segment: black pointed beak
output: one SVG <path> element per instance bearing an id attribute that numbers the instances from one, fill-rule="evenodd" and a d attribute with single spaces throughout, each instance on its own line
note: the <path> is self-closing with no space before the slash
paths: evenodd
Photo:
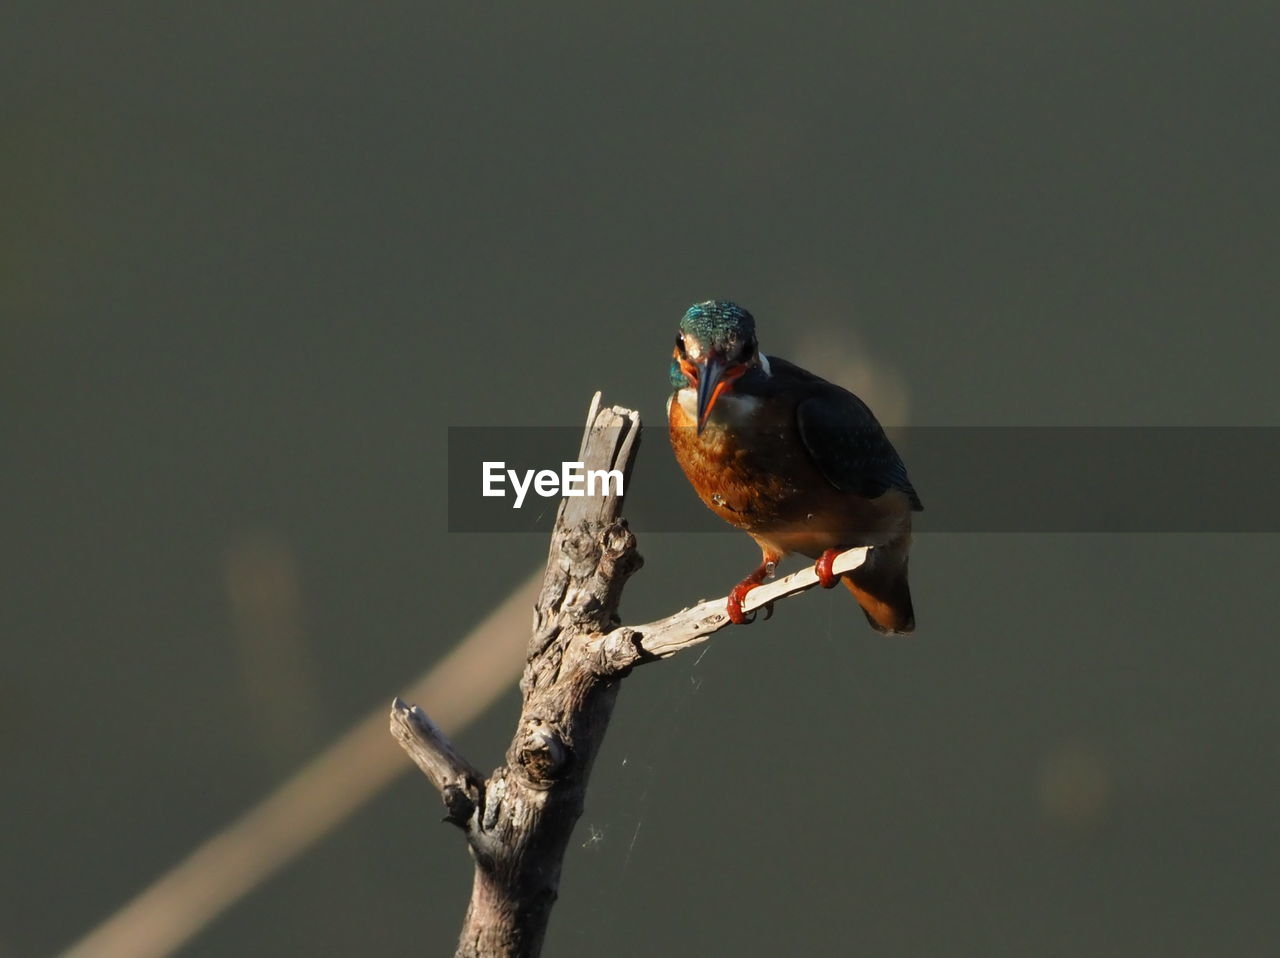
<path id="1" fill-rule="evenodd" d="M 697 416 L 697 434 L 701 434 L 718 394 L 717 387 L 721 382 L 727 365 L 717 353 L 711 352 L 703 363 L 698 364 Z"/>

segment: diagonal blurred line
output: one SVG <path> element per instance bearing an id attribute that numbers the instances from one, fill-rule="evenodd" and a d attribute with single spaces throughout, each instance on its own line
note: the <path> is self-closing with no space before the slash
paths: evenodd
<path id="1" fill-rule="evenodd" d="M 294 858 L 316 843 L 412 766 L 388 732 L 388 703 L 384 703 L 241 817 L 209 839 L 105 921 L 63 952 L 60 958 L 161 958 L 174 952 L 221 913 Z M 532 608 L 544 574 L 540 568 L 402 696 L 411 703 L 422 703 L 441 727 L 455 734 L 481 714 L 518 677 L 524 662 Z"/>

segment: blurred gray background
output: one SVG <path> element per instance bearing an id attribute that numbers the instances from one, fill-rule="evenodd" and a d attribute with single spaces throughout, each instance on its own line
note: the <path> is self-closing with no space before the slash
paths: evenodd
<path id="1" fill-rule="evenodd" d="M 576 425 L 595 389 L 661 423 L 673 326 L 690 301 L 734 297 L 756 313 L 765 347 L 862 391 L 887 423 L 925 425 L 1277 425 L 1280 19 L 1273 3 L 530 4 L 88 4 L 9 0 L 0 11 L 0 400 L 3 404 L 3 571 L 0 600 L 0 957 L 51 955 L 68 945 L 437 659 L 544 557 L 544 537 L 446 534 L 444 457 L 447 425 Z M 912 571 L 920 631 L 909 641 L 876 637 L 845 595 L 816 594 L 627 681 L 566 868 L 548 955 L 1265 955 L 1278 940 L 1276 536 L 926 535 L 918 537 Z M 182 950 L 188 956 L 449 954 L 469 889 L 470 862 L 425 781 L 408 775 Z M 745 535 L 648 535 L 623 614 L 640 622 L 726 589 L 757 561 Z M 499 762 L 518 706 L 510 693 L 458 738 L 482 768 Z M 654 430 L 640 455 L 670 455 Z"/>

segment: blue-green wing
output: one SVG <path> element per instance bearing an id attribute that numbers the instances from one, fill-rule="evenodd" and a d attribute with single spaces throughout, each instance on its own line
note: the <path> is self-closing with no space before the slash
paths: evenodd
<path id="1" fill-rule="evenodd" d="M 822 387 L 798 404 L 796 410 L 797 425 L 804 445 L 821 472 L 837 489 L 869 498 L 877 498 L 891 488 L 899 489 L 908 495 L 914 510 L 922 510 L 922 504 L 908 477 L 906 467 L 871 411 L 857 396 L 823 380 Z"/>

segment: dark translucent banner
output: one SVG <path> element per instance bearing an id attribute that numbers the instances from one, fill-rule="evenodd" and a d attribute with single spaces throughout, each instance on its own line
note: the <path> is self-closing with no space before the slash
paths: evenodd
<path id="1" fill-rule="evenodd" d="M 1277 484 L 1280 479 L 1280 427 L 914 427 L 889 431 L 926 508 L 914 518 L 919 532 L 1279 532 L 1280 524 Z M 580 475 L 573 467 L 581 439 L 581 427 L 451 427 L 449 431 L 449 493 L 447 515 L 449 532 L 548 532 L 565 487 L 571 494 L 618 478 Z M 717 532 L 727 527 L 703 506 L 674 461 L 665 427 L 645 429 L 636 466 L 626 485 L 625 515 L 638 532 Z"/>

